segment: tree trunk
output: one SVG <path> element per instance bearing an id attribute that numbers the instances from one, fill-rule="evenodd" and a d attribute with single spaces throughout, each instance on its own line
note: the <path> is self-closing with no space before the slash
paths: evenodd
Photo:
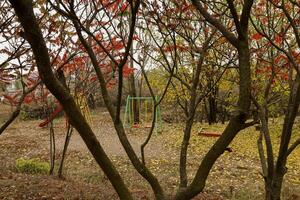
<path id="1" fill-rule="evenodd" d="M 239 73 L 240 77 L 239 92 L 238 108 L 223 133 L 208 152 L 204 157 L 196 173 L 195 177 L 190 185 L 186 189 L 179 191 L 176 195 L 175 200 L 189 200 L 195 196 L 204 189 L 205 184 L 209 173 L 215 162 L 223 153 L 227 147 L 235 137 L 240 130 L 244 127 L 250 105 L 250 89 L 251 84 L 250 63 L 250 58 L 249 47 L 247 39 L 239 41 L 238 49 L 239 57 Z"/>
<path id="2" fill-rule="evenodd" d="M 135 97 L 137 97 L 136 87 L 135 86 L 135 82 L 134 73 L 132 74 L 130 74 L 128 79 L 129 83 L 129 90 L 130 96 Z M 136 99 L 131 100 L 133 101 L 133 109 L 132 107 L 133 111 L 133 121 L 136 125 L 137 124 L 140 122 L 139 112 L 139 109 L 138 100 Z"/>
<path id="3" fill-rule="evenodd" d="M 207 122 L 210 126 L 212 123 L 210 120 L 210 114 L 209 109 L 207 105 L 207 102 L 206 101 L 208 100 L 204 99 L 204 110 L 206 117 Z"/>
<path id="4" fill-rule="evenodd" d="M 215 97 L 211 95 L 211 97 L 210 95 L 208 99 L 209 107 L 209 123 L 210 125 L 216 123 L 217 123 L 217 110 Z"/>
<path id="5" fill-rule="evenodd" d="M 212 91 L 211 92 L 209 95 L 208 100 L 208 104 L 209 110 L 208 114 L 209 120 L 208 118 L 209 125 L 216 123 L 217 123 L 217 104 L 216 100 L 217 90 L 216 86 L 212 86 L 212 80 L 209 80 L 208 85 L 208 89 Z"/>
<path id="6" fill-rule="evenodd" d="M 53 120 L 51 120 L 50 123 L 50 134 L 49 132 L 50 140 L 49 138 L 50 144 L 50 172 L 49 170 L 50 175 L 54 175 L 55 159 L 56 155 L 54 154 L 56 154 L 55 137 L 54 127 Z"/>
<path id="7" fill-rule="evenodd" d="M 181 147 L 180 158 L 180 164 L 179 168 L 180 176 L 180 183 L 179 187 L 182 188 L 188 187 L 187 186 L 188 181 L 186 168 L 187 162 L 187 152 L 190 138 L 193 122 L 194 117 L 189 117 L 186 122 L 184 132 L 184 137 L 182 141 Z"/>
<path id="8" fill-rule="evenodd" d="M 285 172 L 281 173 L 279 173 L 277 172 L 274 177 L 273 180 L 272 188 L 270 198 L 271 196 L 270 200 L 280 200 L 281 198 L 281 194 L 283 179 Z"/>
<path id="9" fill-rule="evenodd" d="M 90 93 L 91 94 L 89 94 L 87 99 L 89 108 L 94 109 L 96 108 L 96 105 L 94 95 Z"/>
<path id="10" fill-rule="evenodd" d="M 133 58 L 130 58 L 130 67 L 133 69 L 132 74 L 130 74 L 128 79 L 129 81 L 129 90 L 130 96 L 135 97 L 137 97 L 137 94 L 135 82 L 134 66 L 134 62 Z M 139 109 L 139 103 L 137 99 L 133 99 L 133 120 L 134 124 L 138 124 L 140 122 Z M 134 56 L 133 49 L 133 43 L 132 41 L 130 52 L 131 56 Z"/>
<path id="11" fill-rule="evenodd" d="M 70 140 L 72 135 L 73 129 L 69 123 L 68 125 L 65 141 L 63 149 L 62 156 L 58 171 L 58 177 L 61 178 L 63 177 L 62 173 L 65 159 L 66 155 Z"/>
<path id="12" fill-rule="evenodd" d="M 226 118 L 227 113 L 226 106 L 222 105 L 221 107 L 222 111 L 221 116 L 221 123 L 224 124 L 225 124 Z"/>
<path id="13" fill-rule="evenodd" d="M 272 176 L 272 182 L 267 176 L 265 179 L 265 199 L 268 200 L 280 200 L 281 198 L 281 193 L 283 180 L 284 174 L 281 173 L 281 174 L 274 173 Z"/>

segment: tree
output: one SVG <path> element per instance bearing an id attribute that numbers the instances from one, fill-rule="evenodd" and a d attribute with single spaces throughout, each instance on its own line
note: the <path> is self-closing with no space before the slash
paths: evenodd
<path id="1" fill-rule="evenodd" d="M 251 124 L 245 123 L 247 118 L 249 107 L 250 109 L 250 90 L 251 86 L 250 63 L 250 55 L 248 39 L 248 32 L 250 13 L 253 1 L 245 1 L 241 10 L 240 16 L 236 8 L 231 0 L 227 0 L 227 7 L 230 11 L 235 28 L 235 32 L 237 36 L 226 27 L 215 17 L 210 13 L 214 12 L 213 7 L 205 8 L 201 1 L 193 0 L 192 3 L 205 19 L 207 21 L 217 28 L 228 41 L 236 48 L 238 53 L 239 85 L 239 97 L 236 111 L 230 120 L 222 135 L 215 143 L 203 159 L 191 184 L 176 195 L 176 199 L 189 199 L 191 198 L 204 188 L 207 177 L 214 163 L 234 138 L 239 131 Z M 214 15 L 220 16 L 221 13 L 214 13 Z"/>
<path id="2" fill-rule="evenodd" d="M 254 39 L 267 42 L 269 44 L 268 49 L 270 57 L 269 60 L 270 64 L 265 71 L 260 71 L 260 73 L 269 73 L 270 80 L 265 84 L 263 100 L 260 102 L 256 99 L 253 100 L 259 111 L 261 126 L 261 134 L 258 140 L 258 145 L 262 169 L 262 173 L 265 183 L 265 189 L 266 199 L 275 200 L 280 200 L 283 179 L 288 170 L 286 166 L 289 155 L 300 145 L 300 138 L 292 142 L 291 137 L 293 133 L 293 126 L 299 109 L 300 99 L 300 85 L 299 62 L 299 54 L 296 49 L 300 47 L 300 35 L 297 27 L 298 19 L 299 4 L 293 1 L 268 1 L 259 4 L 258 9 L 266 9 L 267 15 L 263 18 L 259 16 L 252 20 L 254 27 L 258 32 L 252 36 Z M 270 135 L 268 117 L 269 109 L 269 105 L 272 101 L 271 91 L 279 83 L 283 81 L 287 85 L 289 96 L 284 117 L 284 121 L 281 134 L 279 151 L 276 160 Z M 262 144 L 263 139 L 265 143 L 265 149 Z"/>
<path id="3" fill-rule="evenodd" d="M 181 149 L 179 166 L 180 176 L 180 188 L 186 188 L 188 183 L 186 166 L 187 164 L 187 152 L 193 124 L 199 103 L 212 92 L 212 90 L 220 79 L 225 70 L 221 68 L 215 70 L 216 81 L 204 82 L 207 73 L 211 72 L 211 78 L 214 71 L 208 65 L 207 55 L 212 48 L 217 44 L 218 38 L 216 31 L 205 22 L 199 22 L 201 18 L 195 11 L 190 3 L 185 1 L 181 2 L 177 1 L 156 1 L 143 9 L 144 28 L 150 36 L 152 42 L 144 41 L 144 46 L 154 50 L 148 52 L 148 56 L 162 69 L 167 76 L 164 78 L 171 80 L 171 84 L 172 88 L 167 91 L 176 101 L 182 109 L 185 115 L 185 127 L 183 133 L 184 137 L 182 142 Z M 162 9 L 156 8 L 159 4 L 164 5 Z M 223 73 L 216 73 L 219 71 L 223 71 Z M 194 22 L 191 25 L 190 21 Z"/>
<path id="4" fill-rule="evenodd" d="M 42 79 L 47 87 L 60 102 L 63 106 L 65 111 L 69 117 L 71 123 L 77 130 L 100 166 L 111 182 L 121 199 L 133 199 L 122 179 L 117 171 L 105 153 L 96 137 L 75 103 L 73 98 L 63 85 L 60 83 L 51 70 L 50 57 L 40 29 L 37 23 L 33 12 L 32 1 L 28 0 L 24 1 L 13 0 L 10 1 L 23 28 L 26 39 L 29 43 L 35 56 L 37 66 Z"/>

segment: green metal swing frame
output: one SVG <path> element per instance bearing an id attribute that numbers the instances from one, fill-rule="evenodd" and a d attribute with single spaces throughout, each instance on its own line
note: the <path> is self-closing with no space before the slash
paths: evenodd
<path id="1" fill-rule="evenodd" d="M 148 112 L 147 102 L 151 101 L 152 111 L 153 114 L 154 102 L 152 97 L 133 97 L 129 95 L 128 97 L 127 95 L 125 111 L 123 121 L 125 127 L 135 127 L 134 124 L 133 102 L 135 100 L 137 101 L 139 109 L 138 108 L 139 116 L 141 116 L 141 111 L 145 110 L 145 117 L 147 120 L 148 116 L 147 110 Z M 160 105 L 159 104 L 156 108 L 155 127 L 154 131 L 155 130 L 157 132 L 161 131 L 162 127 L 162 122 Z M 141 101 L 145 101 L 145 108 L 143 109 L 141 109 Z M 152 121 L 152 116 L 150 113 L 150 124 Z M 155 99 L 158 100 L 157 96 L 156 95 Z M 142 123 L 141 121 L 140 124 Z"/>

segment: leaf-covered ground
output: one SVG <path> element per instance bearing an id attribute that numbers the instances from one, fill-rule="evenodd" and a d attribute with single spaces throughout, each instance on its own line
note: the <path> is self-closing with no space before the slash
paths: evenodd
<path id="1" fill-rule="evenodd" d="M 39 158 L 44 161 L 49 161 L 49 130 L 37 127 L 41 120 L 33 120 L 29 121 L 17 120 L 0 138 L 0 199 L 118 199 L 108 180 L 97 166 L 84 144 L 79 135 L 75 132 L 71 140 L 64 171 L 64 180 L 59 179 L 55 176 L 19 173 L 15 167 L 15 163 L 18 158 Z M 240 133 L 230 146 L 233 152 L 225 152 L 216 163 L 208 179 L 206 188 L 203 194 L 199 195 L 196 199 L 263 199 L 263 181 L 261 176 L 256 143 L 258 133 L 252 127 Z M 167 193 L 173 195 L 178 186 L 178 157 L 182 136 L 183 124 L 165 124 L 162 133 L 154 134 L 146 150 L 146 162 L 149 167 L 158 178 Z M 102 110 L 98 110 L 93 113 L 93 129 L 104 148 L 117 167 L 137 199 L 153 199 L 153 195 L 149 186 L 133 168 L 120 145 L 107 113 Z M 201 127 L 209 131 L 222 131 L 226 125 L 219 125 L 196 124 L 193 131 L 189 149 L 188 172 L 191 180 L 203 156 L 216 139 L 197 135 Z M 283 195 L 283 199 L 290 199 L 300 197 L 300 147 L 291 155 L 288 165 L 288 173 L 285 180 Z M 65 123 L 63 118 L 55 120 L 56 150 L 57 166 L 60 159 L 65 133 Z M 129 139 L 138 155 L 140 146 L 147 134 L 148 128 L 128 130 Z M 271 128 L 276 153 L 278 146 L 281 121 L 276 119 Z M 299 137 L 300 126 L 296 125 L 294 135 Z M 2 119 L 8 116 L 1 114 Z"/>
<path id="2" fill-rule="evenodd" d="M 245 130 L 241 131 L 230 145 L 233 152 L 226 152 L 219 158 L 208 179 L 206 189 L 211 190 L 218 189 L 223 197 L 229 199 L 263 199 L 263 180 L 260 173 L 261 171 L 257 147 L 257 140 L 259 132 L 252 127 Z M 204 124 L 196 123 L 194 127 L 193 134 L 191 138 L 189 153 L 190 173 L 191 179 L 201 159 L 217 138 L 200 136 L 197 134 L 201 128 L 208 131 L 217 132 L 222 132 L 226 125 L 219 124 L 211 126 Z M 299 198 L 300 192 L 300 148 L 297 148 L 289 158 L 287 168 L 288 168 L 288 172 L 285 178 L 283 193 L 283 199 L 288 199 Z M 271 123 L 270 130 L 274 148 L 274 152 L 277 154 L 279 146 L 282 120 L 278 119 L 274 119 Z M 171 136 L 168 145 L 179 149 L 182 138 L 182 134 L 172 134 L 172 132 L 180 132 L 183 127 L 177 124 L 176 126 L 172 125 L 172 131 L 169 132 Z M 293 141 L 300 137 L 300 124 L 296 123 L 292 140 Z"/>

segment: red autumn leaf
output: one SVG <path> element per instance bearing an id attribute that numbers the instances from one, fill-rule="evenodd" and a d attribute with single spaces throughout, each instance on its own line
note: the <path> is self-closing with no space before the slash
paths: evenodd
<path id="1" fill-rule="evenodd" d="M 290 78 L 289 77 L 288 73 L 284 73 L 283 75 L 282 73 L 282 79 L 286 81 Z"/>
<path id="2" fill-rule="evenodd" d="M 95 35 L 95 37 L 97 40 L 101 40 L 102 38 L 102 34 L 98 33 Z"/>
<path id="3" fill-rule="evenodd" d="M 258 74 L 260 74 L 264 71 L 260 69 L 256 69 L 255 73 Z"/>
<path id="4" fill-rule="evenodd" d="M 127 4 L 125 3 L 123 3 L 121 7 L 120 12 L 124 12 L 127 8 Z"/>
<path id="5" fill-rule="evenodd" d="M 134 35 L 133 38 L 133 40 L 139 41 L 141 39 L 136 35 Z"/>
<path id="6" fill-rule="evenodd" d="M 96 81 L 97 80 L 97 76 L 92 76 L 90 79 L 90 81 Z"/>
<path id="7" fill-rule="evenodd" d="M 3 97 L 9 101 L 9 102 L 13 104 L 17 104 L 17 102 L 15 98 L 17 97 L 15 96 L 12 97 L 8 95 L 3 95 Z"/>
<path id="8" fill-rule="evenodd" d="M 277 43 L 281 43 L 282 41 L 282 37 L 278 35 L 276 36 L 275 37 L 275 42 Z"/>
<path id="9" fill-rule="evenodd" d="M 275 4 L 277 4 L 281 1 L 279 0 L 273 0 L 271 1 Z"/>
<path id="10" fill-rule="evenodd" d="M 28 104 L 32 102 L 33 98 L 30 96 L 26 96 L 24 99 L 24 103 Z"/>
<path id="11" fill-rule="evenodd" d="M 252 39 L 257 40 L 259 40 L 264 37 L 259 33 L 255 33 L 257 34 L 252 35 Z"/>
<path id="12" fill-rule="evenodd" d="M 123 70 L 123 74 L 126 78 L 129 74 L 132 74 L 134 72 L 135 68 L 131 68 L 127 66 L 128 67 L 124 67 Z"/>

